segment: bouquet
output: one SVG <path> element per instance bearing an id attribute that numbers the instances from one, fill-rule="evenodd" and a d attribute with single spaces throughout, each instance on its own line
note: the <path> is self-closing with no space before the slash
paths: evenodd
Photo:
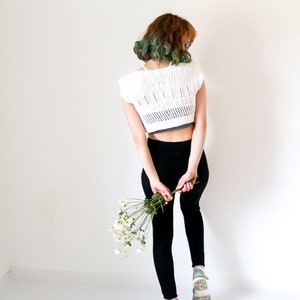
<path id="1" fill-rule="evenodd" d="M 148 234 L 153 217 L 156 215 L 160 208 L 163 212 L 164 207 L 167 203 L 164 198 L 160 193 L 156 193 L 149 199 L 145 198 L 145 199 L 130 198 L 124 199 L 119 201 L 120 205 L 118 216 L 110 230 L 114 239 L 121 244 L 120 246 L 114 250 L 117 255 L 123 252 L 127 257 L 127 249 L 131 247 L 136 241 L 139 246 L 136 251 L 139 253 L 145 252 L 146 239 Z M 182 188 L 178 188 L 171 192 L 172 196 Z M 196 183 L 197 175 L 189 181 Z"/>

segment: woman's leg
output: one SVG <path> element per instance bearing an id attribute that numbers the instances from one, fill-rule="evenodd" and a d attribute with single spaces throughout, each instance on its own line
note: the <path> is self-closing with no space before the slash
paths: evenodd
<path id="1" fill-rule="evenodd" d="M 164 208 L 162 212 L 161 210 L 154 216 L 152 224 L 153 232 L 153 252 L 154 264 L 163 295 L 165 299 L 172 299 L 177 297 L 177 293 L 174 272 L 174 268 L 172 252 L 173 230 L 173 213 L 174 201 L 170 201 Z M 148 139 L 148 145 L 155 166 L 161 181 L 171 190 L 175 189 L 179 179 L 183 172 L 178 166 L 182 160 L 182 152 L 181 148 L 189 148 L 190 142 L 176 143 L 162 142 Z M 142 173 L 142 183 L 145 194 L 147 198 L 151 197 L 153 193 L 151 189 L 150 183 L 148 178 L 144 171 Z"/>
<path id="2" fill-rule="evenodd" d="M 186 234 L 188 240 L 193 268 L 193 300 L 211 300 L 207 284 L 207 278 L 204 271 L 205 262 L 204 249 L 204 231 L 203 220 L 199 205 L 200 199 L 208 181 L 209 173 L 204 151 L 198 167 L 198 182 L 190 192 L 182 193 L 180 197 L 180 203 L 184 218 Z"/>
<path id="3" fill-rule="evenodd" d="M 193 189 L 189 192 L 183 193 L 180 196 L 180 204 L 184 219 L 186 234 L 190 250 L 191 258 L 192 262 L 192 266 L 205 266 L 204 247 L 204 231 L 203 220 L 199 205 L 200 199 L 203 192 L 207 184 L 209 175 L 208 167 L 206 157 L 204 151 L 198 167 L 198 175 L 197 184 L 195 184 Z"/>
<path id="4" fill-rule="evenodd" d="M 159 210 L 157 215 L 154 216 L 152 224 L 153 234 L 153 253 L 154 263 L 158 279 L 161 287 L 162 293 L 165 299 L 172 299 L 177 297 L 176 285 L 175 281 L 174 272 L 174 268 L 172 252 L 173 230 L 173 211 L 174 201 L 170 201 L 164 208 L 163 211 Z M 143 170 L 142 177 L 142 181 L 145 194 L 147 198 L 151 198 L 153 193 L 150 186 L 148 179 L 144 171 Z"/>
<path id="5" fill-rule="evenodd" d="M 177 296 L 176 286 L 175 282 L 174 271 L 173 257 L 172 252 L 173 230 L 173 209 L 174 201 L 172 201 L 164 208 L 164 212 L 160 211 L 153 219 L 153 252 L 154 262 L 157 274 L 162 290 L 165 299 L 172 299 Z"/>

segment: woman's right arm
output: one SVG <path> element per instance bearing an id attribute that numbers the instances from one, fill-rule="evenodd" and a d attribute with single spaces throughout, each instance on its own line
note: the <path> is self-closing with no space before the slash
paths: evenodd
<path id="1" fill-rule="evenodd" d="M 122 99 L 123 110 L 128 124 L 132 134 L 138 155 L 142 165 L 149 179 L 151 187 L 153 193 L 159 193 L 163 195 L 166 201 L 169 201 L 173 199 L 173 197 L 170 192 L 169 188 L 164 185 L 160 180 L 153 162 L 147 143 L 147 138 L 145 133 L 145 129 L 139 115 L 135 109 L 134 105 Z"/>

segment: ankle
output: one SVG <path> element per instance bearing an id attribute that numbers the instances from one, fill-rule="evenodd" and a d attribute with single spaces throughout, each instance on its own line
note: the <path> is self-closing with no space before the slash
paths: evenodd
<path id="1" fill-rule="evenodd" d="M 196 265 L 198 266 L 194 266 L 193 269 L 194 271 L 199 269 L 203 271 L 205 271 L 205 266 L 203 265 Z"/>

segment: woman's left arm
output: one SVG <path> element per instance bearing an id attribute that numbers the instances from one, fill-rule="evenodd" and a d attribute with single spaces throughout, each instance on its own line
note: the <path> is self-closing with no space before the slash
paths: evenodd
<path id="1" fill-rule="evenodd" d="M 189 158 L 187 171 L 179 180 L 177 188 L 181 188 L 182 187 L 181 191 L 184 192 L 191 190 L 193 187 L 194 182 L 190 182 L 191 179 L 197 175 L 197 169 L 203 152 L 206 136 L 207 121 L 206 110 L 206 89 L 205 82 L 203 82 L 201 87 L 197 93 L 196 96 L 195 122 L 192 136 L 190 156 Z"/>

